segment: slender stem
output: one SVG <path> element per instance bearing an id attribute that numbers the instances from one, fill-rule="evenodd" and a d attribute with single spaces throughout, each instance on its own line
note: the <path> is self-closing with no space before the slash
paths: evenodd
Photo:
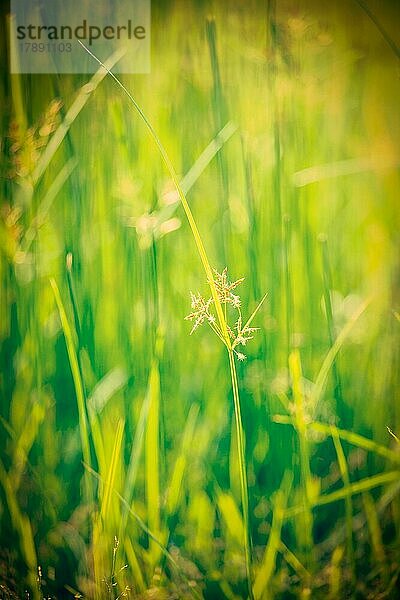
<path id="1" fill-rule="evenodd" d="M 161 141 L 140 106 L 118 78 L 81 42 L 79 42 L 84 49 L 102 66 L 106 69 L 108 73 L 127 96 L 142 119 L 155 143 L 177 191 L 190 226 L 211 291 L 214 302 L 222 337 L 216 332 L 227 348 L 229 359 L 233 393 L 237 440 L 243 520 L 244 524 L 244 544 L 246 571 L 249 599 L 253 600 L 251 569 L 251 557 L 249 523 L 249 512 L 248 489 L 245 462 L 244 441 L 244 435 L 241 415 L 240 402 L 234 353 L 229 335 L 225 316 L 215 284 L 212 270 L 196 223 L 184 193 L 180 185 L 177 174 Z"/>
<path id="2" fill-rule="evenodd" d="M 214 332 L 222 342 L 226 345 L 225 343 L 225 339 L 224 339 L 222 334 L 218 326 L 219 325 L 214 324 L 209 321 L 207 321 L 209 325 Z M 233 349 L 233 346 L 232 347 Z"/>
<path id="3" fill-rule="evenodd" d="M 249 599 L 253 600 L 251 561 L 251 540 L 249 522 L 249 509 L 248 488 L 245 457 L 245 446 L 244 433 L 242 421 L 239 392 L 238 385 L 236 367 L 232 348 L 228 348 L 228 352 L 233 394 L 236 431 L 237 449 L 239 469 L 242 508 L 244 531 L 244 545 L 246 573 L 248 588 Z"/>
<path id="4" fill-rule="evenodd" d="M 78 40 L 80 44 L 107 72 L 128 97 L 131 103 L 139 114 L 155 143 L 177 191 L 191 229 L 203 267 L 205 271 L 215 305 L 220 327 L 227 346 L 231 345 L 223 312 L 214 281 L 213 273 L 195 220 L 179 181 L 173 165 L 162 143 L 153 127 L 143 111 L 132 95 L 121 82 L 82 42 Z"/>

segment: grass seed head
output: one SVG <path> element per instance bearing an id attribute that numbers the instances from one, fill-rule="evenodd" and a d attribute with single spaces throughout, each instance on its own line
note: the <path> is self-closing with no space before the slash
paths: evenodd
<path id="1" fill-rule="evenodd" d="M 260 328 L 250 327 L 250 322 L 261 304 L 257 308 L 251 317 L 244 326 L 241 309 L 241 301 L 240 296 L 231 292 L 244 281 L 244 278 L 240 278 L 232 282 L 229 282 L 227 266 L 220 272 L 213 268 L 214 276 L 214 282 L 220 304 L 229 305 L 237 312 L 237 318 L 234 326 L 226 321 L 226 330 L 232 341 L 231 347 L 239 361 L 243 361 L 247 357 L 242 353 L 237 351 L 235 347 L 239 345 L 245 346 L 248 341 L 254 338 L 253 334 Z M 199 326 L 205 322 L 209 324 L 218 337 L 227 345 L 219 325 L 215 316 L 211 310 L 214 305 L 214 301 L 211 297 L 206 300 L 200 293 L 195 294 L 190 291 L 192 312 L 184 318 L 188 320 L 194 321 L 190 334 L 192 334 Z M 225 309 L 225 319 L 228 317 Z"/>

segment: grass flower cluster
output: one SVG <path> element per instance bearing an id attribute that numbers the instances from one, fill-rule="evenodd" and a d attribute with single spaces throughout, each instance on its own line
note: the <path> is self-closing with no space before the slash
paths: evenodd
<path id="1" fill-rule="evenodd" d="M 192 334 L 198 327 L 204 323 L 208 323 L 211 328 L 214 332 L 225 345 L 234 352 L 238 360 L 242 361 L 246 359 L 246 355 L 235 348 L 239 346 L 245 346 L 248 341 L 254 338 L 253 334 L 260 328 L 250 326 L 255 316 L 267 296 L 265 295 L 262 299 L 253 313 L 243 326 L 243 317 L 241 309 L 241 299 L 239 295 L 232 293 L 244 280 L 244 278 L 240 278 L 232 282 L 228 278 L 228 270 L 226 266 L 221 272 L 213 269 L 214 276 L 213 281 L 219 302 L 224 306 L 224 313 L 225 321 L 230 343 L 228 344 L 218 323 L 215 315 L 213 311 L 214 301 L 212 297 L 206 299 L 199 293 L 190 292 L 192 312 L 184 318 L 194 322 L 190 334 Z M 229 305 L 235 312 L 235 318 L 232 319 L 232 325 L 230 325 L 227 316 L 227 308 Z"/>

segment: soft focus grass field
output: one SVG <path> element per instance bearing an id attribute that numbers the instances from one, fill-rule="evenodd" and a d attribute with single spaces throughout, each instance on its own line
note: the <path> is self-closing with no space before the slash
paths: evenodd
<path id="1" fill-rule="evenodd" d="M 216 599 L 397 598 L 400 572 L 400 474 L 399 333 L 400 329 L 399 194 L 399 5 L 395 2 L 269 2 L 176 2 L 152 4 L 152 74 L 119 77 L 152 124 L 180 180 L 211 264 L 220 274 L 226 265 L 230 282 L 246 278 L 237 288 L 244 317 L 250 316 L 265 293 L 269 294 L 251 324 L 260 328 L 243 349 L 245 361 L 235 359 L 242 423 L 236 421 L 228 352 L 206 323 L 190 336 L 190 291 L 211 297 L 196 241 L 158 147 L 126 94 L 109 75 L 9 75 L 4 58 L 0 84 L 2 135 L 0 262 L 1 291 L 0 524 L 0 598 L 70 597 L 79 593 L 86 598 L 194 598 Z M 245 466 L 240 459 L 240 435 L 245 432 Z"/>

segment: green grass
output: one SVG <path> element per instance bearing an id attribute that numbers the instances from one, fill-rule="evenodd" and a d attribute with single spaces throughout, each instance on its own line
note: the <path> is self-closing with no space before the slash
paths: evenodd
<path id="1" fill-rule="evenodd" d="M 32 597 L 69 597 L 78 592 L 88 598 L 236 598 L 275 599 L 396 597 L 400 536 L 398 208 L 399 152 L 398 7 L 393 3 L 369 1 L 320 6 L 319 2 L 251 3 L 195 2 L 152 2 L 152 70 L 149 75 L 121 76 L 118 82 L 102 68 L 94 75 L 9 75 L 5 64 L 0 89 L 2 101 L 1 255 L 0 498 L 0 598 L 22 597 L 26 588 Z M 221 300 L 217 276 L 227 265 L 232 282 L 241 277 L 241 310 L 258 330 L 244 348 L 247 359 L 239 362 L 228 330 L 236 311 Z M 190 291 L 212 296 L 216 323 L 189 334 Z M 111 70 L 119 56 L 106 61 Z"/>

